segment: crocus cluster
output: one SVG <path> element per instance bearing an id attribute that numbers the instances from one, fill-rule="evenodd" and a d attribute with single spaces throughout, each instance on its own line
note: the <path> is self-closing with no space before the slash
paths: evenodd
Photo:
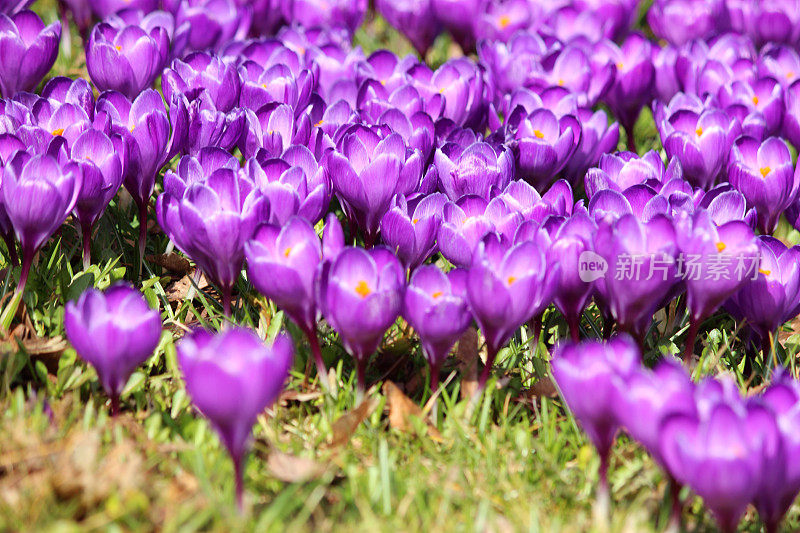
<path id="1" fill-rule="evenodd" d="M 768 532 L 777 531 L 783 518 L 800 490 L 800 476 L 794 467 L 798 460 L 800 433 L 796 424 L 800 405 L 800 383 L 784 369 L 778 369 L 771 383 L 757 395 L 743 398 L 732 378 L 715 379 L 708 377 L 696 384 L 676 361 L 663 361 L 651 370 L 640 365 L 641 354 L 631 338 L 620 337 L 607 343 L 591 341 L 561 345 L 553 361 L 553 372 L 563 397 L 600 454 L 600 490 L 607 491 L 608 457 L 620 428 L 642 445 L 665 471 L 672 486 L 674 525 L 679 526 L 681 506 L 677 499 L 682 485 L 690 487 L 705 503 L 723 532 L 734 532 L 749 504 L 754 505 Z"/>

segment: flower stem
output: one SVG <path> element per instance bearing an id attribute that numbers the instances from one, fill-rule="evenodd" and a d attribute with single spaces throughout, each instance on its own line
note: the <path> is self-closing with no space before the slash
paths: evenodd
<path id="1" fill-rule="evenodd" d="M 326 391 L 329 389 L 328 382 L 328 375 L 326 366 L 321 353 L 321 347 L 316 332 L 313 327 L 311 328 L 305 328 L 305 334 L 309 343 L 316 367 L 319 380 L 322 386 Z"/>
<path id="2" fill-rule="evenodd" d="M 92 227 L 90 223 L 82 222 L 80 224 L 82 236 L 83 252 L 83 270 L 86 271 L 91 265 L 91 237 Z"/>
<path id="3" fill-rule="evenodd" d="M 365 396 L 366 390 L 366 368 L 367 362 L 366 358 L 364 359 L 357 359 L 357 387 L 356 404 L 360 404 Z"/>
<path id="4" fill-rule="evenodd" d="M 476 391 L 476 395 L 481 393 L 484 390 L 490 376 L 491 372 L 498 350 L 491 346 L 487 346 L 487 356 L 486 363 L 483 369 L 479 378 L 478 387 Z"/>
<path id="5" fill-rule="evenodd" d="M 139 212 L 139 222 L 140 226 L 139 231 L 138 250 L 139 254 L 138 258 L 139 260 L 137 268 L 137 278 L 141 279 L 146 245 L 147 227 L 147 216 L 148 204 L 146 199 L 138 204 Z"/>
<path id="6" fill-rule="evenodd" d="M 692 318 L 690 321 L 690 325 L 685 343 L 683 358 L 684 364 L 689 364 L 692 360 L 694 356 L 694 347 L 698 332 L 700 321 Z"/>
<path id="7" fill-rule="evenodd" d="M 235 481 L 235 503 L 240 514 L 244 512 L 243 496 L 244 494 L 244 481 L 243 476 L 244 468 L 244 463 L 243 458 L 239 457 L 233 457 Z"/>
<path id="8" fill-rule="evenodd" d="M 16 289 L 15 294 L 20 294 L 24 293 L 27 282 L 32 264 L 33 258 L 35 254 L 35 251 L 29 250 L 23 250 L 23 257 L 20 276 L 19 282 Z"/>
<path id="9" fill-rule="evenodd" d="M 227 318 L 231 318 L 231 310 L 232 290 L 232 286 L 226 285 L 222 287 L 222 296 L 223 310 L 224 314 Z"/>
<path id="10" fill-rule="evenodd" d="M 568 326 L 570 332 L 571 340 L 577 344 L 580 340 L 580 330 L 579 332 L 580 315 L 575 315 L 570 313 L 566 318 Z"/>

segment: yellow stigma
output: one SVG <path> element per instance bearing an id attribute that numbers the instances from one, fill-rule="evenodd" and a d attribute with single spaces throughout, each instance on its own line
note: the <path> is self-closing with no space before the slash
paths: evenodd
<path id="1" fill-rule="evenodd" d="M 564 86 L 565 85 L 565 81 L 563 79 L 559 79 L 557 83 L 559 87 L 560 86 Z"/>
<path id="2" fill-rule="evenodd" d="M 721 252 L 725 250 L 727 246 L 725 243 L 720 241 L 716 243 L 716 247 L 718 252 Z"/>
<path id="3" fill-rule="evenodd" d="M 115 47 L 117 51 L 121 51 L 122 49 L 123 48 L 119 45 L 116 45 Z"/>
<path id="4" fill-rule="evenodd" d="M 315 127 L 320 127 L 324 124 L 324 120 L 322 119 L 320 119 L 315 125 Z"/>
<path id="5" fill-rule="evenodd" d="M 618 62 L 616 65 L 617 69 L 619 70 L 623 70 L 624 66 L 625 65 L 621 62 Z"/>
<path id="6" fill-rule="evenodd" d="M 363 298 L 365 298 L 372 292 L 365 280 L 360 280 L 357 284 L 355 288 L 356 293 Z"/>
<path id="7" fill-rule="evenodd" d="M 753 96 L 752 101 L 754 105 L 758 105 L 759 101 L 759 98 L 757 96 Z"/>
<path id="8" fill-rule="evenodd" d="M 133 125 L 131 125 L 129 129 L 129 130 L 132 134 L 134 130 L 135 130 L 136 126 L 135 124 Z"/>
<path id="9" fill-rule="evenodd" d="M 760 169 L 760 174 L 761 172 L 762 177 L 766 177 L 771 171 L 771 168 L 769 167 L 764 167 Z"/>
<path id="10" fill-rule="evenodd" d="M 419 221 L 419 220 L 420 219 L 416 218 L 412 220 L 412 224 L 416 225 Z"/>
<path id="11" fill-rule="evenodd" d="M 380 80 L 380 84 L 383 86 L 387 85 L 386 84 L 386 80 Z"/>
<path id="12" fill-rule="evenodd" d="M 287 247 L 284 251 L 284 257 L 288 258 L 290 255 L 292 251 L 292 249 L 291 247 Z"/>
<path id="13" fill-rule="evenodd" d="M 436 299 L 440 298 L 443 294 L 443 292 L 441 291 L 437 291 L 431 294 L 432 298 Z"/>
<path id="14" fill-rule="evenodd" d="M 445 88 L 443 87 L 442 89 L 441 87 L 438 91 L 439 94 L 443 94 L 445 92 Z"/>
<path id="15" fill-rule="evenodd" d="M 502 15 L 499 19 L 499 24 L 501 28 L 501 29 L 505 29 L 510 25 L 511 21 L 510 17 L 507 15 Z"/>
<path id="16" fill-rule="evenodd" d="M 509 286 L 513 284 L 516 280 L 517 278 L 514 276 L 509 276 L 507 280 L 507 282 Z"/>
<path id="17" fill-rule="evenodd" d="M 698 127 L 696 130 L 696 133 L 698 137 L 702 136 L 703 134 L 703 129 L 702 127 Z"/>
<path id="18" fill-rule="evenodd" d="M 59 128 L 57 129 L 56 129 L 51 132 L 53 136 L 58 136 L 63 135 L 64 131 L 65 131 L 64 128 Z"/>
<path id="19" fill-rule="evenodd" d="M 772 273 L 771 272 L 770 270 L 759 269 L 759 273 L 764 274 L 762 275 L 768 276 Z"/>
<path id="20" fill-rule="evenodd" d="M 535 137 L 540 139 L 544 138 L 544 134 L 539 130 L 534 130 L 534 133 Z"/>
<path id="21" fill-rule="evenodd" d="M 263 83 L 262 86 L 262 88 L 266 89 L 268 88 L 266 83 Z"/>
<path id="22" fill-rule="evenodd" d="M 786 73 L 786 78 L 788 79 L 792 79 L 795 77 L 795 73 L 792 71 L 790 71 Z"/>

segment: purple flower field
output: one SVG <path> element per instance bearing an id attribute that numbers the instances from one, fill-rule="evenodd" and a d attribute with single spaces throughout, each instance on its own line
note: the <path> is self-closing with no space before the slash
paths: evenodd
<path id="1" fill-rule="evenodd" d="M 800 202 L 800 0 L 0 0 L 0 530 L 67 530 L 446 531 L 798 531 L 800 525 Z"/>

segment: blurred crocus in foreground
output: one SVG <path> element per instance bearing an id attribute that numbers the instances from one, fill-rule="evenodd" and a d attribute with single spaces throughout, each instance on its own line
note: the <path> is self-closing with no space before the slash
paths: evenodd
<path id="1" fill-rule="evenodd" d="M 65 309 L 64 324 L 67 337 L 79 356 L 94 367 L 102 385 L 111 401 L 112 416 L 118 412 L 120 395 L 135 368 L 145 362 L 158 345 L 161 333 L 161 323 L 158 311 L 150 308 L 140 292 L 125 284 L 117 284 L 103 292 L 91 289 L 83 293 L 77 302 L 68 302 Z"/>
<path id="2" fill-rule="evenodd" d="M 631 337 L 626 335 L 615 338 L 608 342 L 586 341 L 579 344 L 572 343 L 561 345 L 553 356 L 552 372 L 563 398 L 597 450 L 600 457 L 598 498 L 598 507 L 607 508 L 609 495 L 608 478 L 608 464 L 610 451 L 619 428 L 619 423 L 614 411 L 620 398 L 622 381 L 639 366 L 641 355 L 638 347 Z"/>
<path id="3" fill-rule="evenodd" d="M 287 334 L 279 334 L 271 345 L 266 345 L 251 331 L 239 328 L 231 328 L 217 335 L 205 330 L 198 330 L 177 343 L 177 355 L 188 393 L 195 407 L 207 418 L 218 433 L 234 464 L 236 485 L 236 500 L 241 510 L 243 491 L 243 463 L 249 444 L 252 428 L 259 414 L 275 402 L 283 388 L 293 357 L 293 345 Z"/>

